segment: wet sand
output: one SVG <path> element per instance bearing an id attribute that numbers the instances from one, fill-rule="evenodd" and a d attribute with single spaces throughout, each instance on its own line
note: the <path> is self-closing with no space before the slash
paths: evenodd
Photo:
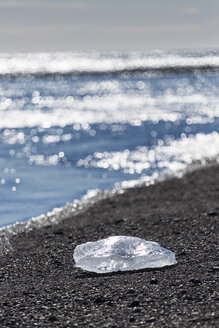
<path id="1" fill-rule="evenodd" d="M 215 165 L 189 173 L 181 179 L 173 179 L 146 187 L 133 188 L 121 195 L 117 195 L 110 199 L 103 200 L 93 205 L 84 212 L 55 225 L 14 236 L 12 240 L 13 252 L 0 258 L 0 327 L 171 327 L 217 327 L 216 304 L 217 295 L 216 278 L 218 271 L 216 226 L 219 214 L 219 166 Z M 162 246 L 175 252 L 178 264 L 168 268 L 101 275 L 87 272 L 74 268 L 72 254 L 75 246 L 83 242 L 101 239 L 111 235 L 129 235 L 159 242 Z"/>

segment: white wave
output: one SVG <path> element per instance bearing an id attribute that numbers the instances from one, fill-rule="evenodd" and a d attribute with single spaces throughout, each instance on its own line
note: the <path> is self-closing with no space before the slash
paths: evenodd
<path id="1" fill-rule="evenodd" d="M 99 53 L 95 52 L 91 53 L 75 53 L 71 52 L 61 53 L 22 53 L 10 54 L 0 53 L 0 74 L 20 74 L 49 73 L 87 72 L 107 72 L 125 70 L 169 67 L 171 68 L 178 67 L 193 67 L 210 66 L 215 67 L 219 66 L 219 57 L 218 53 L 214 51 L 210 52 L 196 53 L 182 53 L 178 52 L 172 53 L 157 51 L 147 53 L 143 52 L 121 53 L 117 52 L 107 53 Z"/>
<path id="2" fill-rule="evenodd" d="M 151 149 L 144 147 L 139 147 L 135 150 L 131 151 L 127 149 L 123 151 L 96 153 L 78 161 L 78 166 L 92 167 L 115 170 L 122 170 L 126 173 L 133 174 L 135 173 L 140 174 L 144 171 L 152 167 L 156 170 L 157 169 L 168 170 L 174 173 L 183 169 L 189 164 L 195 161 L 200 161 L 204 163 L 207 160 L 212 160 L 219 156 L 219 135 L 216 131 L 209 134 L 204 134 L 200 133 L 194 136 L 186 137 L 184 134 L 180 140 L 169 141 L 166 145 L 163 145 L 163 141 L 158 142 L 158 145 Z"/>
<path id="3" fill-rule="evenodd" d="M 69 102 L 69 97 L 61 97 L 57 98 L 49 97 L 34 97 L 34 105 L 30 109 L 23 110 L 24 103 L 20 104 L 11 102 L 7 109 L 1 109 L 1 102 L 0 105 L 0 128 L 14 128 L 35 127 L 40 126 L 44 128 L 49 128 L 53 126 L 58 126 L 62 127 L 74 124 L 116 123 L 128 123 L 136 125 L 140 125 L 142 121 L 174 121 L 182 119 L 189 118 L 191 123 L 211 122 L 214 118 L 219 117 L 219 112 L 218 97 L 214 96 L 207 98 L 200 94 L 194 94 L 189 96 L 165 95 L 154 98 L 149 94 L 137 95 L 132 95 L 121 93 L 98 96 L 87 96 L 82 99 L 72 99 Z"/>

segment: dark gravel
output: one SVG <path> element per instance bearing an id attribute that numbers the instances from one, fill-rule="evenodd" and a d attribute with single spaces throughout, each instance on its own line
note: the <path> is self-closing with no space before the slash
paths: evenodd
<path id="1" fill-rule="evenodd" d="M 157 327 L 216 327 L 218 323 L 216 309 L 217 293 L 216 276 L 218 272 L 216 226 L 219 214 L 219 166 L 212 166 L 187 174 L 182 180 L 174 179 L 145 188 L 141 187 L 129 190 L 125 194 L 101 201 L 84 212 L 57 225 L 14 236 L 12 242 L 14 251 L 5 257 L 0 258 L 0 327 Z M 106 237 L 110 235 L 131 235 L 158 242 L 163 246 L 174 251 L 178 262 L 176 266 L 161 269 L 100 275 L 75 269 L 72 257 L 73 250 L 77 244 Z"/>

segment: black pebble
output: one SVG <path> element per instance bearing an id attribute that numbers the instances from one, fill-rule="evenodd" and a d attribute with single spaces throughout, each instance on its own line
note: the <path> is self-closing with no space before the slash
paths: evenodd
<path id="1" fill-rule="evenodd" d="M 128 320 L 131 322 L 135 322 L 135 318 L 132 317 Z"/>
<path id="2" fill-rule="evenodd" d="M 217 215 L 217 212 L 215 211 L 210 211 L 209 213 L 208 211 L 208 216 L 211 216 L 212 217 Z"/>
<path id="3" fill-rule="evenodd" d="M 129 289 L 128 292 L 128 294 L 132 295 L 136 295 L 139 293 L 137 291 L 133 289 Z"/>
<path id="4" fill-rule="evenodd" d="M 140 305 L 139 301 L 135 301 L 137 300 L 133 301 L 130 305 L 130 307 L 136 307 Z"/>
<path id="5" fill-rule="evenodd" d="M 99 305 L 104 303 L 105 301 L 106 300 L 102 297 L 98 297 L 94 300 L 94 304 L 95 303 Z"/>
<path id="6" fill-rule="evenodd" d="M 198 279 L 190 279 L 190 282 L 194 284 L 195 285 L 201 284 L 201 281 Z"/>
<path id="7" fill-rule="evenodd" d="M 47 319 L 52 322 L 57 321 L 57 318 L 54 316 L 52 315 Z"/>

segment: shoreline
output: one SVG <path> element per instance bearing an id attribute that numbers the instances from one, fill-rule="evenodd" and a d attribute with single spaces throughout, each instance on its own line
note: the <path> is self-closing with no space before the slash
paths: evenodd
<path id="1" fill-rule="evenodd" d="M 15 235 L 10 239 L 14 251 L 0 257 L 1 304 L 0 313 L 0 327 L 21 326 L 72 327 L 77 326 L 95 327 L 99 326 L 108 327 L 214 327 L 216 323 L 216 310 L 215 275 L 217 270 L 216 241 L 215 229 L 219 214 L 218 193 L 219 165 L 214 165 L 189 172 L 180 179 L 174 178 L 146 187 L 141 186 L 128 189 L 123 193 L 95 202 L 84 211 L 56 224 Z M 100 275 L 87 272 L 75 268 L 72 257 L 75 246 L 84 242 L 97 240 L 112 235 L 130 235 L 154 241 L 175 252 L 178 264 L 172 267 L 155 270 L 148 270 Z"/>
<path id="2" fill-rule="evenodd" d="M 146 188 L 153 184 L 167 181 L 171 179 L 181 179 L 187 174 L 200 169 L 207 168 L 217 165 L 219 165 L 219 160 L 218 156 L 214 159 L 207 159 L 204 163 L 198 162 L 193 162 L 192 164 L 188 164 L 185 168 L 175 172 L 164 171 L 159 176 L 155 178 L 152 176 L 147 179 L 127 180 L 127 185 L 123 186 L 123 181 L 118 184 L 118 186 L 111 189 L 90 189 L 79 199 L 75 199 L 71 202 L 68 202 L 64 205 L 60 207 L 56 207 L 45 213 L 23 220 L 0 226 L 0 254 L 1 256 L 4 252 L 1 246 L 4 247 L 2 238 L 7 237 L 9 242 L 11 235 L 30 232 L 35 229 L 39 229 L 58 224 L 69 217 L 78 215 L 82 212 L 87 211 L 90 207 L 103 200 L 112 198 L 127 192 L 130 189 Z M 8 253 L 7 249 L 4 250 Z"/>

